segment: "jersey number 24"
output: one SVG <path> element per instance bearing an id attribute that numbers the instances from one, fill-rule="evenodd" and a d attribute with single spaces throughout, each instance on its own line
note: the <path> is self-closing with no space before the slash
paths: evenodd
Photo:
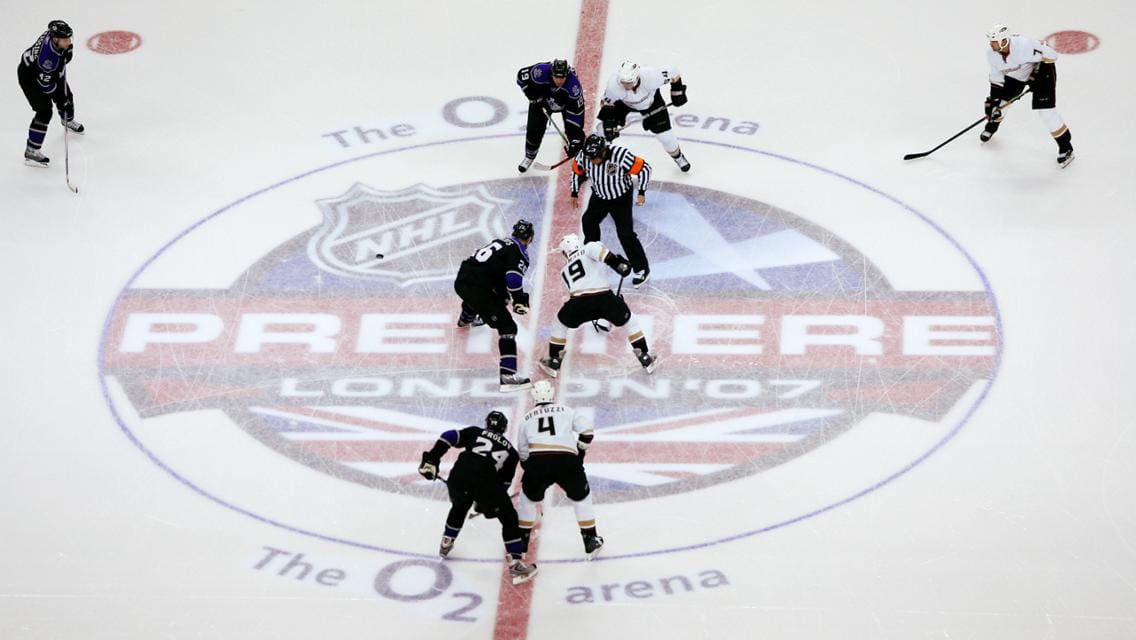
<path id="1" fill-rule="evenodd" d="M 471 449 L 473 453 L 493 459 L 497 470 L 501 469 L 509 455 L 508 451 L 500 450 L 494 450 L 494 443 L 483 437 L 479 437 L 476 442 L 475 446 Z"/>

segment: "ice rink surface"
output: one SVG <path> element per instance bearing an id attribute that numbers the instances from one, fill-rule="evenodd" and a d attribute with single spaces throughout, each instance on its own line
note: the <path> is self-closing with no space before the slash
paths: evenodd
<path id="1" fill-rule="evenodd" d="M 1136 406 L 1127 376 L 1133 367 L 1134 186 L 1129 45 L 1136 36 L 1136 9 L 1124 2 L 933 3 L 561 2 L 382 3 L 154 2 L 91 0 L 7 6 L 0 32 L 11 65 L 51 19 L 65 18 L 77 32 L 69 77 L 87 136 L 70 139 L 72 193 L 64 186 L 62 129 L 53 121 L 45 148 L 51 169 L 22 167 L 19 155 L 31 113 L 14 80 L 0 97 L 6 167 L 0 174 L 5 273 L 3 428 L 0 437 L 0 638 L 649 638 L 1116 639 L 1136 637 Z M 497 522 L 471 519 L 444 564 L 435 555 L 447 506 L 443 489 L 414 475 L 419 455 L 443 429 L 479 422 L 490 408 L 518 418 L 530 399 L 495 392 L 495 339 L 490 329 L 458 330 L 451 280 L 459 262 L 522 216 L 538 227 L 528 279 L 534 312 L 521 320 L 521 369 L 535 376 L 564 291 L 553 246 L 579 223 L 566 171 L 517 173 L 527 104 L 513 82 L 518 67 L 568 56 L 584 82 L 591 124 L 597 91 L 625 59 L 678 66 L 691 100 L 670 114 L 693 171 L 683 175 L 637 124 L 618 140 L 654 166 L 653 186 L 635 218 L 654 270 L 648 287 L 622 290 L 663 360 L 653 377 L 640 372 L 620 332 L 574 331 L 559 397 L 595 416 L 598 438 L 587 459 L 605 550 L 585 563 L 570 505 L 550 491 L 530 554 L 541 573 L 520 588 L 506 581 Z M 978 118 L 987 89 L 984 31 L 998 20 L 1027 36 L 1086 31 L 1058 61 L 1057 106 L 1071 130 L 1078 160 L 1058 170 L 1055 145 L 1027 103 L 1012 106 L 997 137 L 980 147 L 976 129 L 926 159 L 904 163 L 903 154 L 928 149 Z M 550 128 L 539 158 L 550 165 L 561 152 Z M 99 54 L 116 41 L 132 51 Z"/>

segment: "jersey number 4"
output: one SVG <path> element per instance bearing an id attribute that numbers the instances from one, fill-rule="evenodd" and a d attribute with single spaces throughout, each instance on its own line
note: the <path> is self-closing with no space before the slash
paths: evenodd
<path id="1" fill-rule="evenodd" d="M 550 417 L 540 417 L 538 420 L 538 432 L 547 433 L 551 436 L 555 436 L 556 435 L 553 417 L 549 416 Z"/>
<path id="2" fill-rule="evenodd" d="M 577 259 L 569 264 L 565 272 L 560 273 L 567 286 L 571 287 L 571 283 L 578 281 L 586 276 L 584 267 L 581 261 Z"/>
<path id="3" fill-rule="evenodd" d="M 496 469 L 500 470 L 508 458 L 509 454 L 508 451 L 500 450 L 494 450 L 494 443 L 484 437 L 479 437 L 471 451 L 476 454 L 488 457 L 494 460 Z"/>

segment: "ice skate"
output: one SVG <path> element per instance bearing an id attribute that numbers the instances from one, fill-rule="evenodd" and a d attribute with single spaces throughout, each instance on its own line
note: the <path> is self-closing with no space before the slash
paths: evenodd
<path id="1" fill-rule="evenodd" d="M 636 348 L 634 353 L 647 374 L 652 374 L 656 369 L 658 365 L 658 358 L 654 355 Z"/>
<path id="2" fill-rule="evenodd" d="M 518 165 L 517 168 L 520 173 L 526 172 L 531 166 L 535 160 L 535 156 L 531 157 L 525 156 L 522 160 Z"/>
<path id="3" fill-rule="evenodd" d="M 63 126 L 65 127 L 73 133 L 80 135 L 85 135 L 85 127 L 80 123 L 72 119 L 73 120 L 66 120 L 62 121 Z"/>
<path id="4" fill-rule="evenodd" d="M 33 149 L 29 147 L 25 151 L 24 157 L 25 159 L 25 163 L 29 166 L 45 168 L 49 167 L 50 159 L 42 154 L 38 149 Z"/>
<path id="5" fill-rule="evenodd" d="M 642 270 L 633 272 L 633 277 L 632 284 L 637 289 L 643 286 L 650 278 L 650 268 L 646 268 Z"/>
<path id="6" fill-rule="evenodd" d="M 676 164 L 682 172 L 689 172 L 691 167 L 691 163 L 686 159 L 684 154 L 680 151 L 677 156 L 672 156 L 672 158 Z"/>
<path id="7" fill-rule="evenodd" d="M 584 535 L 583 540 L 586 554 L 588 560 L 592 560 L 599 552 L 603 548 L 604 541 L 602 537 L 598 535 Z"/>
<path id="8" fill-rule="evenodd" d="M 1070 164 L 1075 158 L 1074 153 L 1072 148 L 1060 152 L 1057 158 L 1057 162 L 1060 168 L 1064 168 Z"/>
<path id="9" fill-rule="evenodd" d="M 539 360 L 539 366 L 546 374 L 553 378 L 557 378 L 558 376 L 561 365 L 561 359 L 551 358 L 543 358 Z"/>
<path id="10" fill-rule="evenodd" d="M 524 390 L 531 387 L 531 380 L 528 378 L 515 374 L 501 374 L 500 379 L 500 393 L 509 393 Z"/>
<path id="11" fill-rule="evenodd" d="M 481 317 L 476 315 L 468 316 L 464 313 L 459 316 L 457 324 L 457 328 L 466 328 L 483 326 L 485 323 Z"/>
<path id="12" fill-rule="evenodd" d="M 452 550 L 454 545 L 455 539 L 449 536 L 443 536 L 439 548 L 439 557 L 446 558 Z"/>
<path id="13" fill-rule="evenodd" d="M 530 565 L 518 558 L 512 558 L 510 564 L 509 570 L 512 578 L 512 583 L 515 585 L 523 583 L 533 578 L 537 572 L 537 567 L 535 563 Z"/>

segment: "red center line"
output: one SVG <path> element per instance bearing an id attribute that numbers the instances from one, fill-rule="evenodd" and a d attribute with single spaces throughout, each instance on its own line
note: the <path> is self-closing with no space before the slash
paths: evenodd
<path id="1" fill-rule="evenodd" d="M 599 73 L 605 39 L 608 9 L 608 0 L 582 0 L 575 49 L 574 67 L 586 95 L 585 132 L 590 129 L 589 122 L 593 120 L 601 89 Z M 534 584 L 540 577 L 520 585 L 513 585 L 507 564 L 502 574 L 493 640 L 523 640 L 527 637 Z M 551 227 L 546 236 L 550 246 L 536 249 L 545 253 L 558 245 L 561 236 L 579 229 L 579 205 L 570 198 L 570 180 L 571 162 L 559 167 L 553 178 L 556 184 L 551 220 L 543 221 Z M 544 268 L 541 299 L 530 326 L 540 327 L 542 320 L 555 318 L 560 303 L 559 286 L 559 270 L 555 265 Z M 546 351 L 546 345 L 534 343 L 534 349 L 529 355 L 529 366 L 525 371 L 535 371 L 531 365 Z M 537 557 L 539 542 L 539 532 L 534 530 L 530 543 L 528 559 L 533 562 Z M 560 147 L 560 140 L 556 139 L 555 146 Z"/>

